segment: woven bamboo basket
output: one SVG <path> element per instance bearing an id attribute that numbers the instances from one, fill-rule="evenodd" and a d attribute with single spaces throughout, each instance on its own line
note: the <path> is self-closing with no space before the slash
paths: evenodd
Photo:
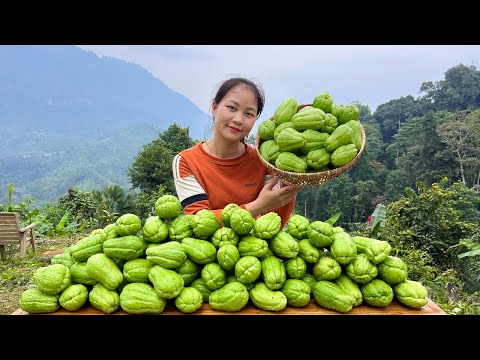
<path id="1" fill-rule="evenodd" d="M 360 149 L 354 159 L 353 159 L 347 164 L 343 166 L 326 171 L 320 172 L 299 173 L 286 171 L 277 168 L 272 164 L 266 161 L 260 154 L 259 148 L 262 142 L 257 133 L 256 138 L 256 147 L 257 153 L 261 161 L 276 175 L 287 183 L 294 185 L 320 185 L 339 176 L 347 171 L 357 164 L 361 157 L 364 151 L 366 142 L 366 135 L 363 126 L 361 126 L 362 144 Z M 299 111 L 302 108 L 312 104 L 303 104 L 298 107 Z M 269 120 L 273 121 L 273 115 Z"/>

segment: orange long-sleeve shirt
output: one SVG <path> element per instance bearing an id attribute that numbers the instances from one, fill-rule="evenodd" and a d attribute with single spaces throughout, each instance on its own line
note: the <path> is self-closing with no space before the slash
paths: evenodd
<path id="1" fill-rule="evenodd" d="M 247 203 L 254 201 L 258 196 L 270 174 L 269 170 L 260 160 L 255 148 L 248 145 L 246 151 L 238 157 L 230 159 L 222 159 L 214 157 L 202 149 L 202 142 L 177 154 L 172 163 L 173 174 L 177 195 L 182 205 L 184 214 L 193 214 L 202 209 L 212 210 L 221 223 L 221 213 L 225 206 L 231 203 L 235 203 L 244 209 Z M 282 228 L 284 227 L 295 205 L 295 198 L 286 205 L 274 210 L 282 219 Z"/>

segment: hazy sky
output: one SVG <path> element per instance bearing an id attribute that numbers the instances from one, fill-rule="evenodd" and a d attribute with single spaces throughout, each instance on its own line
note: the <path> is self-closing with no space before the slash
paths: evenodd
<path id="1" fill-rule="evenodd" d="M 205 112 L 209 114 L 209 105 L 215 89 L 220 82 L 231 75 L 244 76 L 261 83 L 266 95 L 266 104 L 261 119 L 270 117 L 278 105 L 287 97 L 295 97 L 300 104 L 311 103 L 316 95 L 323 92 L 330 92 L 335 103 L 344 105 L 356 101 L 369 106 L 373 113 L 378 106 L 391 100 L 410 95 L 418 98 L 422 82 L 443 80 L 445 73 L 448 69 L 461 63 L 468 66 L 480 67 L 480 45 L 80 45 L 81 48 L 91 50 L 100 56 L 109 56 L 142 66 L 171 89 L 187 97 Z"/>

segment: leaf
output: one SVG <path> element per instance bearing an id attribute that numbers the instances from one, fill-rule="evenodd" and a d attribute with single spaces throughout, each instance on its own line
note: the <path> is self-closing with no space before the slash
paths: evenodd
<path id="1" fill-rule="evenodd" d="M 77 232 L 83 232 L 86 227 L 88 224 L 88 220 L 85 220 L 82 224 L 77 230 Z"/>
<path id="2" fill-rule="evenodd" d="M 406 187 L 405 190 L 406 193 L 409 198 L 413 199 L 415 197 L 415 193 L 411 187 Z"/>
<path id="3" fill-rule="evenodd" d="M 480 255 L 480 249 L 476 249 L 476 250 L 469 251 L 458 255 L 458 258 L 471 257 Z"/>
<path id="4" fill-rule="evenodd" d="M 381 222 L 377 222 L 373 227 L 371 231 L 370 236 L 372 238 L 377 238 L 379 231 L 380 233 L 381 227 Z"/>
<path id="5" fill-rule="evenodd" d="M 64 215 L 62 217 L 59 223 L 56 225 L 55 230 L 56 234 L 60 234 L 63 230 L 65 228 L 65 224 L 67 220 L 70 213 L 69 211 L 66 211 Z"/>
<path id="6" fill-rule="evenodd" d="M 385 224 L 386 214 L 386 206 L 382 204 L 377 204 L 377 205 L 372 215 L 371 220 L 371 225 L 374 229 L 378 222 L 379 223 L 381 228 L 384 228 Z"/>
<path id="7" fill-rule="evenodd" d="M 475 250 L 480 249 L 480 243 L 470 241 L 466 240 L 460 240 L 459 244 L 463 245 L 471 250 Z"/>
<path id="8" fill-rule="evenodd" d="M 333 226 L 337 220 L 338 220 L 341 215 L 341 213 L 338 213 L 334 215 L 327 220 L 325 222 Z"/>
<path id="9" fill-rule="evenodd" d="M 14 187 L 13 183 L 10 183 L 8 189 L 8 193 L 7 208 L 10 209 L 11 200 L 12 196 L 13 188 Z M 10 211 L 12 210 L 7 210 Z"/>

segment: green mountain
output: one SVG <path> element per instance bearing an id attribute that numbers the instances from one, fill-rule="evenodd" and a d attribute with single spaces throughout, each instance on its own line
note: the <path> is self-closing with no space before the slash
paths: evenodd
<path id="1" fill-rule="evenodd" d="M 173 123 L 189 128 L 190 137 L 200 139 L 211 118 L 186 97 L 169 89 L 164 83 L 140 66 L 108 57 L 102 57 L 74 46 L 62 45 L 0 45 L 0 146 L 0 202 L 6 202 L 8 184 L 14 183 L 13 201 L 20 201 L 28 197 L 36 199 L 41 203 L 54 201 L 71 187 L 77 187 L 84 190 L 103 187 L 109 183 L 115 183 L 129 189 L 127 170 L 139 151 Z"/>

